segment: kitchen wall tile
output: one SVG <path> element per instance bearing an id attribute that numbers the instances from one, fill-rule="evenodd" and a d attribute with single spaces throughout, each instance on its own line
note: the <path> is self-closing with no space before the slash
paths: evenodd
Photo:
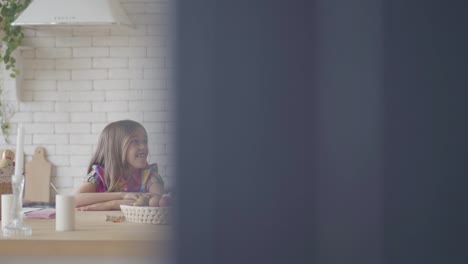
<path id="1" fill-rule="evenodd" d="M 167 39 L 163 37 L 155 35 L 153 36 L 133 36 L 129 38 L 129 45 L 132 46 L 141 46 L 146 47 L 151 46 L 149 47 L 163 46 L 167 45 Z"/>
<path id="2" fill-rule="evenodd" d="M 108 71 L 104 69 L 92 69 L 88 70 L 72 70 L 72 80 L 92 80 L 107 79 L 108 77 Z"/>
<path id="3" fill-rule="evenodd" d="M 22 102 L 19 104 L 19 108 L 20 112 L 50 112 L 54 111 L 55 102 Z M 35 124 L 31 124 L 29 125 L 33 125 Z"/>
<path id="4" fill-rule="evenodd" d="M 46 27 L 39 27 L 35 28 L 35 35 L 38 37 L 55 37 L 72 36 L 73 30 L 71 27 L 65 26 L 58 26 L 50 27 L 44 26 Z"/>
<path id="5" fill-rule="evenodd" d="M 95 46 L 128 46 L 129 44 L 129 37 L 127 36 L 97 36 L 93 37 L 92 45 Z"/>
<path id="6" fill-rule="evenodd" d="M 128 14 L 143 13 L 145 12 L 145 7 L 146 7 L 145 3 L 122 3 L 122 7 L 124 7 L 124 8 Z"/>
<path id="7" fill-rule="evenodd" d="M 69 135 L 62 134 L 46 135 L 34 134 L 33 137 L 33 144 L 37 145 L 46 144 L 68 144 L 69 142 Z"/>
<path id="8" fill-rule="evenodd" d="M 87 155 L 70 155 L 69 157 L 70 165 L 75 166 L 83 166 L 81 167 L 87 166 L 89 165 L 91 158 L 91 156 Z M 97 143 L 97 138 L 95 138 L 95 142 L 93 143 Z"/>
<path id="9" fill-rule="evenodd" d="M 144 117 L 143 120 L 146 122 L 174 122 L 174 117 L 170 114 L 167 112 L 156 112 L 152 111 L 154 112 L 145 112 L 143 113 Z"/>
<path id="10" fill-rule="evenodd" d="M 66 70 L 36 70 L 34 74 L 35 79 L 38 80 L 69 80 L 71 77 L 71 72 Z"/>
<path id="11" fill-rule="evenodd" d="M 77 122 L 79 123 L 88 122 L 92 123 L 97 122 L 107 122 L 107 114 L 105 113 L 90 112 L 86 113 L 71 113 L 71 122 L 75 123 Z"/>
<path id="12" fill-rule="evenodd" d="M 72 49 L 70 48 L 36 48 L 36 50 L 35 54 L 36 58 L 45 58 L 49 59 L 56 58 L 71 58 L 72 56 Z"/>
<path id="13" fill-rule="evenodd" d="M 25 80 L 31 80 L 35 79 L 35 70 L 33 69 L 23 69 L 20 74 L 24 81 Z M 5 77 L 8 78 L 10 77 Z"/>
<path id="14" fill-rule="evenodd" d="M 95 122 L 91 124 L 91 129 L 92 133 L 96 134 L 100 134 L 104 128 L 108 123 L 107 122 L 103 123 L 101 123 Z"/>
<path id="15" fill-rule="evenodd" d="M 145 98 L 147 100 L 159 101 L 160 100 L 167 100 L 171 99 L 171 94 L 168 90 L 164 90 L 160 89 L 162 90 L 143 90 L 142 92 L 143 98 Z"/>
<path id="16" fill-rule="evenodd" d="M 89 91 L 91 92 L 85 91 L 78 91 L 74 92 L 69 92 L 70 94 L 70 101 L 77 102 L 81 102 L 100 101 L 104 101 L 105 97 L 105 93 L 102 91 Z"/>
<path id="17" fill-rule="evenodd" d="M 148 146 L 149 153 L 151 153 L 151 155 L 162 155 L 166 154 L 165 145 L 163 144 L 152 144 Z"/>
<path id="18" fill-rule="evenodd" d="M 82 48 L 73 48 L 73 57 L 108 57 L 109 55 L 109 48 L 107 47 L 84 47 Z"/>
<path id="19" fill-rule="evenodd" d="M 25 102 L 31 102 L 33 99 L 33 92 L 31 91 L 27 91 L 27 90 L 25 91 L 21 91 L 19 98 L 20 98 L 20 101 Z M 4 96 L 3 94 L 4 100 L 10 100 L 9 98 L 5 98 L 5 94 Z M 16 100 L 16 98 L 15 98 L 11 100 Z"/>
<path id="20" fill-rule="evenodd" d="M 67 113 L 44 112 L 43 112 L 37 112 L 33 113 L 33 120 L 30 121 L 39 122 L 55 123 L 58 122 L 69 122 L 70 118 L 70 115 Z"/>
<path id="21" fill-rule="evenodd" d="M 143 78 L 143 70 L 139 69 L 109 69 L 109 79 L 139 79 Z"/>
<path id="22" fill-rule="evenodd" d="M 89 145 L 97 143 L 97 139 L 98 135 L 92 134 L 70 134 L 70 144 L 79 145 Z"/>
<path id="23" fill-rule="evenodd" d="M 155 68 L 156 69 L 144 69 L 144 75 L 143 79 L 167 79 L 169 76 L 167 70 L 163 69 L 159 69 Z"/>
<path id="24" fill-rule="evenodd" d="M 164 67 L 165 61 L 164 63 L 164 59 L 160 58 L 137 58 L 135 59 L 130 59 L 129 62 L 129 67 L 132 68 L 155 68 Z"/>
<path id="25" fill-rule="evenodd" d="M 47 155 L 47 160 L 54 166 L 69 166 L 71 165 L 69 156 L 55 155 Z"/>
<path id="26" fill-rule="evenodd" d="M 57 178 L 70 178 L 66 175 L 72 175 L 72 177 L 80 176 L 81 175 L 86 174 L 86 169 L 88 169 L 84 166 L 76 167 L 72 167 L 56 166 L 56 172 Z"/>
<path id="27" fill-rule="evenodd" d="M 134 120 L 138 122 L 142 122 L 143 120 L 143 113 L 141 112 L 110 112 L 106 115 L 108 116 L 108 121 L 111 122 L 112 122 L 125 119 L 129 119 Z"/>
<path id="28" fill-rule="evenodd" d="M 153 100 L 147 101 L 142 101 L 144 100 L 140 101 L 130 101 L 129 104 L 129 110 L 132 111 L 154 111 L 158 112 L 167 110 L 166 109 L 166 103 L 168 102 L 162 101 L 151 101 Z"/>
<path id="29" fill-rule="evenodd" d="M 119 27 L 112 27 L 111 30 L 111 35 L 120 36 L 142 36 L 146 35 L 146 25 L 135 25 L 132 27 L 123 27 L 125 26 Z"/>
<path id="30" fill-rule="evenodd" d="M 113 112 L 117 112 L 128 111 L 128 102 L 126 101 L 116 101 L 112 102 L 93 102 L 92 105 L 92 111 L 95 112 L 106 112 L 108 113 Z"/>
<path id="31" fill-rule="evenodd" d="M 20 45 L 27 47 L 55 47 L 55 37 L 26 37 L 22 40 L 22 44 Z"/>
<path id="32" fill-rule="evenodd" d="M 21 89 L 26 90 L 39 91 L 52 90 L 56 90 L 57 88 L 57 81 L 55 80 L 25 80 L 22 82 L 22 86 Z"/>
<path id="33" fill-rule="evenodd" d="M 110 56 L 113 57 L 134 57 L 132 58 L 139 57 L 146 57 L 146 48 L 144 47 L 110 47 Z"/>
<path id="34" fill-rule="evenodd" d="M 91 111 L 91 103 L 89 102 L 56 102 L 55 105 L 55 111 L 58 112 L 87 112 Z M 74 96 L 74 93 L 70 93 L 67 95 L 71 96 L 73 94 Z"/>
<path id="35" fill-rule="evenodd" d="M 107 101 L 126 100 L 139 100 L 143 99 L 142 91 L 138 90 L 119 90 L 117 91 L 105 91 L 105 97 Z"/>
<path id="36" fill-rule="evenodd" d="M 58 101 L 60 102 L 69 101 L 70 95 L 68 92 L 50 91 L 34 91 L 33 94 L 33 100 L 36 101 Z"/>
<path id="37" fill-rule="evenodd" d="M 20 50 L 21 52 L 21 54 L 22 58 L 27 59 L 31 58 L 35 58 L 36 50 L 34 49 L 24 49 Z"/>
<path id="38" fill-rule="evenodd" d="M 97 90 L 128 90 L 129 88 L 129 80 L 95 80 L 94 83 L 94 89 Z"/>
<path id="39" fill-rule="evenodd" d="M 55 133 L 62 134 L 81 134 L 79 133 L 89 134 L 91 131 L 91 125 L 88 123 L 83 123 L 85 122 L 81 123 L 55 123 L 54 125 L 54 129 Z"/>
<path id="40" fill-rule="evenodd" d="M 165 14 L 169 12 L 169 6 L 167 2 L 165 1 L 161 1 L 163 2 L 148 2 L 144 4 L 145 6 L 144 12 L 146 13 L 157 14 L 161 14 L 161 13 Z"/>
<path id="41" fill-rule="evenodd" d="M 56 147 L 55 154 L 58 155 L 88 155 L 90 154 L 92 150 L 92 146 L 90 145 L 77 145 L 67 144 L 65 145 L 57 145 Z"/>
<path id="42" fill-rule="evenodd" d="M 165 144 L 173 142 L 174 138 L 174 135 L 172 134 L 160 133 L 148 133 L 148 140 L 149 144 Z"/>
<path id="43" fill-rule="evenodd" d="M 23 28 L 23 32 L 25 36 L 25 38 L 29 37 L 33 37 L 36 36 L 36 31 L 34 29 L 30 28 Z"/>
<path id="44" fill-rule="evenodd" d="M 167 89 L 166 82 L 165 80 L 161 79 L 153 79 L 149 80 L 130 80 L 130 89 L 135 89 L 150 90 L 154 90 Z"/>
<path id="45" fill-rule="evenodd" d="M 162 133 L 164 130 L 164 125 L 163 123 L 151 122 L 146 122 L 145 124 L 145 128 L 148 134 L 149 133 Z"/>
<path id="46" fill-rule="evenodd" d="M 111 31 L 109 27 L 105 26 L 99 27 L 101 26 L 94 26 L 92 27 L 77 27 L 73 28 L 73 32 L 72 30 L 74 36 L 104 36 L 109 35 Z"/>
<path id="47" fill-rule="evenodd" d="M 156 155 L 158 154 L 152 154 L 150 153 L 149 159 L 150 163 L 157 163 L 158 165 L 158 167 L 164 167 L 161 165 L 165 164 L 167 166 L 171 165 L 170 162 L 171 162 L 169 156 L 168 158 L 167 154 L 162 154 Z"/>
<path id="48" fill-rule="evenodd" d="M 54 128 L 53 124 L 47 123 L 24 123 L 23 126 L 25 131 L 29 131 L 27 132 L 35 135 L 38 134 L 53 134 L 54 132 Z"/>
<path id="49" fill-rule="evenodd" d="M 128 58 L 93 58 L 93 68 L 128 68 Z"/>
<path id="50" fill-rule="evenodd" d="M 60 91 L 88 91 L 92 90 L 93 85 L 93 81 L 92 80 L 84 81 L 80 81 L 75 80 L 71 81 L 58 81 L 57 84 L 57 90 Z"/>
<path id="51" fill-rule="evenodd" d="M 155 24 L 157 25 L 168 24 L 168 19 L 167 15 L 163 14 L 157 15 L 158 16 L 151 14 L 128 14 L 129 17 L 132 22 L 136 25 L 140 25 Z"/>
<path id="52" fill-rule="evenodd" d="M 75 58 L 73 59 L 59 59 L 55 60 L 55 65 L 56 69 L 87 69 L 91 68 L 91 64 L 92 60 L 91 58 L 83 58 L 77 59 L 79 58 Z"/>
<path id="53" fill-rule="evenodd" d="M 87 47 L 91 46 L 92 41 L 91 37 L 86 37 L 82 36 L 84 37 L 57 37 L 56 39 L 55 46 L 58 47 Z"/>
<path id="54" fill-rule="evenodd" d="M 11 117 L 10 122 L 13 123 L 29 123 L 33 121 L 33 113 L 29 112 L 17 112 Z"/>

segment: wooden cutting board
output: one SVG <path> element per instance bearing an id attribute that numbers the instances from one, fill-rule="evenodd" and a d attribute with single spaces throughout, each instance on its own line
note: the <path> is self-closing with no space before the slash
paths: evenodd
<path id="1" fill-rule="evenodd" d="M 42 147 L 37 147 L 31 161 L 27 161 L 25 167 L 25 188 L 24 201 L 31 202 L 41 202 L 50 203 L 50 182 L 52 170 L 52 164 L 46 159 L 45 154 L 45 149 Z"/>

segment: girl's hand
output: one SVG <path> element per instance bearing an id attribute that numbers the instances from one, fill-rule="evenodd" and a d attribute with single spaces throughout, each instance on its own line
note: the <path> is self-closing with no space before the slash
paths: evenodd
<path id="1" fill-rule="evenodd" d="M 136 201 L 141 198 L 139 197 L 144 197 L 149 199 L 156 194 L 148 193 L 144 193 L 126 192 L 122 192 L 122 199 L 127 200 L 132 200 Z"/>
<path id="2" fill-rule="evenodd" d="M 122 199 L 125 200 L 132 200 L 134 202 L 140 198 L 143 194 L 142 193 L 128 192 L 124 192 L 120 193 L 122 194 Z"/>
<path id="3" fill-rule="evenodd" d="M 76 209 L 80 211 L 101 211 L 116 210 L 120 210 L 120 205 L 134 205 L 132 204 L 136 201 L 132 200 L 131 200 L 127 199 L 129 200 L 117 200 L 99 203 L 78 207 Z"/>

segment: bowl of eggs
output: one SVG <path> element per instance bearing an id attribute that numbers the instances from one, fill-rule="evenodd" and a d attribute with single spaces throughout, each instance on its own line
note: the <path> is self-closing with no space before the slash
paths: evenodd
<path id="1" fill-rule="evenodd" d="M 148 197 L 144 196 L 140 197 L 133 205 L 120 205 L 121 210 L 123 213 L 127 221 L 135 223 L 156 224 L 171 224 L 171 210 L 172 198 L 170 194 L 165 194 L 161 196 Z"/>

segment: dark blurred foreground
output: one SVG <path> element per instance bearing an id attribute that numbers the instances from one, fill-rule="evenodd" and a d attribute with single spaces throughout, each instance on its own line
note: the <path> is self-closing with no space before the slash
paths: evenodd
<path id="1" fill-rule="evenodd" d="M 176 1 L 175 85 L 178 89 L 178 172 L 179 204 L 176 243 L 176 264 L 282 263 L 356 263 L 363 264 L 468 263 L 462 228 L 466 224 L 467 150 L 467 78 L 466 5 L 459 1 L 419 1 L 387 0 L 337 1 L 218 0 Z"/>

